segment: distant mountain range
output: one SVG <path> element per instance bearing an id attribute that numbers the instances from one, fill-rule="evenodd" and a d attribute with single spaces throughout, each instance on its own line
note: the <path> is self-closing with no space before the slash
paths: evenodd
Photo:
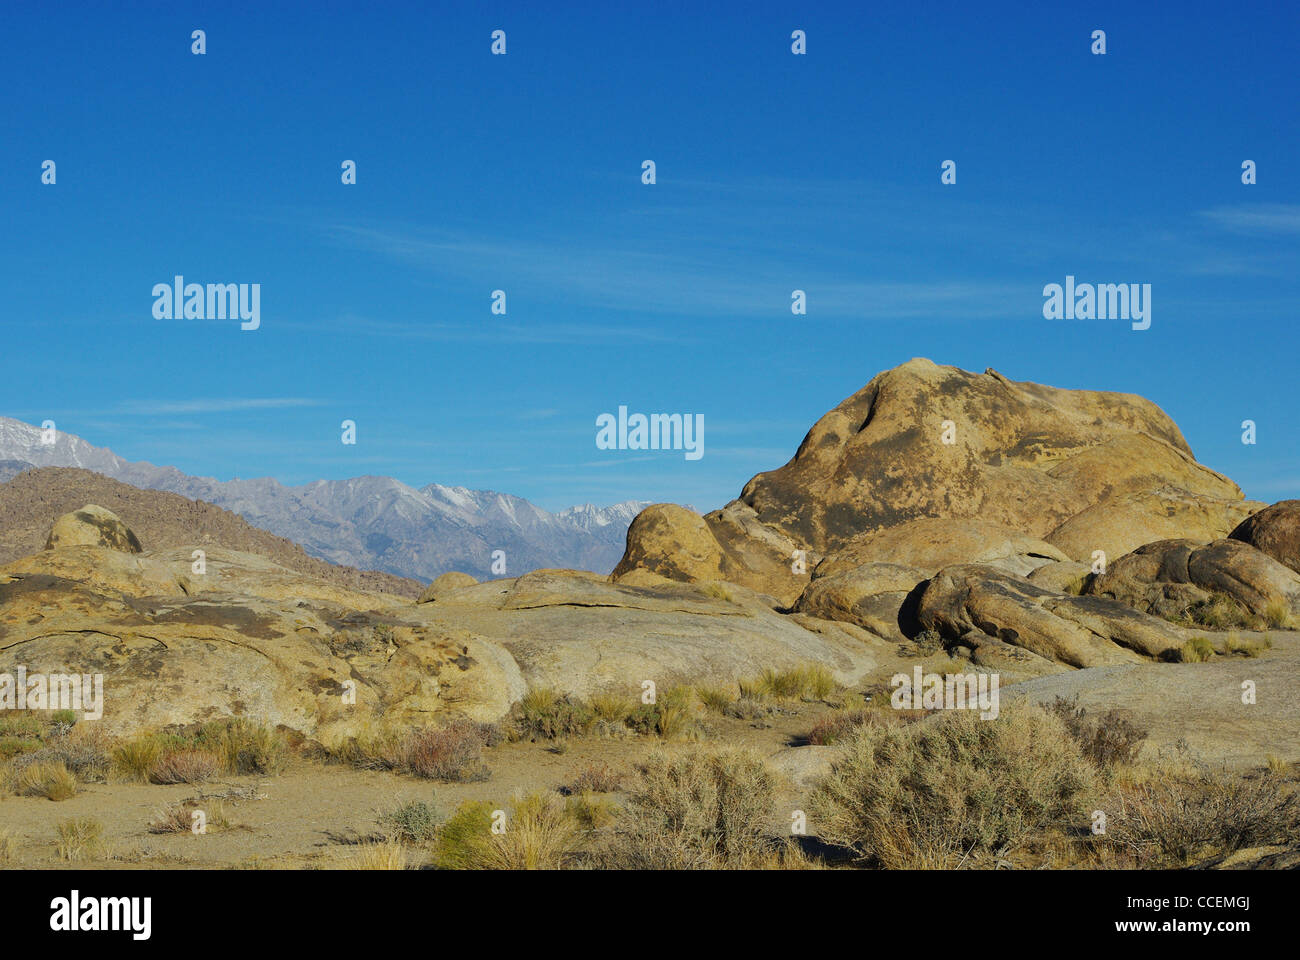
<path id="1" fill-rule="evenodd" d="M 187 475 L 175 468 L 128 461 L 105 448 L 96 447 L 74 435 L 58 431 L 53 444 L 43 444 L 41 428 L 10 418 L 0 416 L 0 483 L 31 467 L 81 467 L 140 488 L 166 491 L 215 504 L 240 515 L 249 523 L 300 544 L 309 554 L 339 564 L 386 572 L 427 581 L 448 570 L 461 570 L 482 579 L 515 575 L 541 567 L 564 567 L 608 573 L 622 557 L 629 523 L 648 503 L 630 500 L 602 508 L 587 504 L 551 514 L 522 498 L 495 492 L 432 484 L 416 489 L 389 477 L 371 476 L 286 487 L 272 478 L 224 481 Z M 494 550 L 505 551 L 505 572 L 492 572 Z"/>

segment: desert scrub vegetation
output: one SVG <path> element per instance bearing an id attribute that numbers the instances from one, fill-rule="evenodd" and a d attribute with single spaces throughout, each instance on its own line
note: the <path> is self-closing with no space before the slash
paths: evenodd
<path id="1" fill-rule="evenodd" d="M 1224 641 L 1224 653 L 1229 656 L 1236 655 L 1248 658 L 1258 658 L 1263 651 L 1272 648 L 1272 639 L 1267 633 L 1257 638 L 1243 638 L 1234 633 L 1227 636 Z"/>
<path id="2" fill-rule="evenodd" d="M 433 864 L 441 869 L 502 870 L 557 869 L 570 863 L 581 832 L 580 825 L 563 798 L 551 793 L 536 792 L 515 796 L 508 813 L 483 800 L 463 803 L 440 828 L 433 849 Z"/>
<path id="3" fill-rule="evenodd" d="M 55 828 L 55 837 L 56 851 L 60 859 L 70 862 L 81 862 L 100 858 L 107 855 L 107 848 L 103 836 L 103 824 L 93 817 L 81 817 L 59 822 Z"/>
<path id="4" fill-rule="evenodd" d="M 611 836 L 595 855 L 597 865 L 611 869 L 693 869 L 748 868 L 771 863 L 774 855 L 779 861 L 781 844 L 765 834 L 772 812 L 777 777 L 754 753 L 733 749 L 710 750 L 696 745 L 678 753 L 655 752 L 638 768 L 635 780 L 628 788 L 628 803 L 612 823 Z"/>
<path id="5" fill-rule="evenodd" d="M 1173 622 L 1188 626 L 1201 626 L 1216 630 L 1222 630 L 1238 628 L 1251 630 L 1278 629 L 1294 629 L 1295 621 L 1288 604 L 1281 600 L 1269 601 L 1261 614 L 1255 614 L 1234 598 L 1223 593 L 1213 592 L 1208 598 L 1191 603 L 1177 615 L 1170 618 Z"/>
<path id="6" fill-rule="evenodd" d="M 1195 663 L 1207 662 L 1213 658 L 1215 651 L 1211 642 L 1207 637 L 1198 635 L 1187 639 L 1178 652 L 1178 662 Z"/>
<path id="7" fill-rule="evenodd" d="M 562 787 L 560 792 L 565 795 L 578 795 L 586 793 L 609 793 L 621 790 L 624 778 L 622 773 L 608 764 L 590 764 L 575 775 L 570 782 Z"/>
<path id="8" fill-rule="evenodd" d="M 739 688 L 741 697 L 756 700 L 774 699 L 787 700 L 824 701 L 836 691 L 836 684 L 829 670 L 822 665 L 812 664 L 781 671 L 770 668 L 764 670 L 758 677 L 740 681 Z"/>
<path id="9" fill-rule="evenodd" d="M 346 869 L 361 870 L 404 870 L 408 868 L 407 850 L 400 842 L 388 841 L 368 841 L 358 844 L 353 855 L 341 861 L 340 866 Z"/>
<path id="10" fill-rule="evenodd" d="M 17 772 L 15 792 L 20 796 L 43 797 L 52 801 L 60 801 L 68 799 L 76 795 L 78 791 L 77 779 L 62 762 L 48 761 L 32 764 L 19 768 Z"/>
<path id="11" fill-rule="evenodd" d="M 439 822 L 439 813 L 435 803 L 418 800 L 413 800 L 380 814 L 377 820 L 387 840 L 398 843 L 413 845 L 426 845 L 435 841 Z"/>
<path id="12" fill-rule="evenodd" d="M 997 720 L 981 720 L 975 711 L 952 711 L 929 722 L 880 727 L 865 724 L 852 733 L 831 771 L 814 792 L 809 808 L 824 840 L 849 850 L 863 864 L 887 868 L 955 868 L 1002 856 L 1060 824 L 1085 824 L 1085 799 L 1093 793 L 1096 772 L 1060 718 L 1036 705 L 1017 704 L 1005 707 Z"/>
<path id="13" fill-rule="evenodd" d="M 511 710 L 515 739 L 548 740 L 564 737 L 582 737 L 590 731 L 596 718 L 590 706 L 577 697 L 561 694 L 552 689 L 540 688 L 527 691 L 521 699 Z"/>
<path id="14" fill-rule="evenodd" d="M 1122 784 L 1101 807 L 1107 814 L 1106 835 L 1093 841 L 1096 846 L 1113 845 L 1127 854 L 1133 866 L 1148 868 L 1177 868 L 1253 846 L 1294 843 L 1300 840 L 1300 796 L 1274 773 L 1249 778 L 1203 767 L 1195 771 L 1166 773 Z"/>
<path id="15" fill-rule="evenodd" d="M 141 734 L 119 743 L 111 752 L 112 773 L 121 780 L 163 784 L 200 782 L 218 774 L 275 776 L 284 771 L 290 752 L 286 737 L 279 731 L 239 716 L 209 722 L 189 731 L 163 731 Z"/>
<path id="16" fill-rule="evenodd" d="M 669 740 L 692 740 L 707 737 L 710 731 L 703 717 L 704 710 L 691 687 L 673 687 L 659 692 L 654 703 L 648 704 L 611 694 L 595 695 L 588 701 L 548 689 L 532 689 L 512 709 L 510 720 L 510 735 L 513 740 L 547 741 L 560 744 L 594 733 L 606 738 L 620 738 L 632 735 L 654 736 Z"/>
<path id="17" fill-rule="evenodd" d="M 365 769 L 384 769 L 411 774 L 420 778 L 454 782 L 480 781 L 489 778 L 490 772 L 483 758 L 483 748 L 499 742 L 499 732 L 494 725 L 476 723 L 466 719 L 456 719 L 442 726 L 406 729 L 383 725 L 365 729 L 359 733 L 326 740 L 324 747 L 326 758 Z"/>
<path id="18" fill-rule="evenodd" d="M 1068 699 L 1058 695 L 1048 709 L 1065 724 L 1066 730 L 1078 745 L 1082 755 L 1093 763 L 1102 773 L 1108 773 L 1116 766 L 1133 764 L 1148 733 L 1119 712 L 1113 709 L 1097 717 L 1089 715 L 1086 709 L 1078 705 L 1078 696 Z"/>
<path id="19" fill-rule="evenodd" d="M 197 835 L 227 831 L 234 828 L 225 804 L 219 799 L 206 800 L 196 797 L 169 804 L 158 810 L 148 826 L 149 834 L 189 833 Z"/>
<path id="20" fill-rule="evenodd" d="M 11 831 L 7 829 L 0 829 L 0 864 L 7 864 L 14 861 L 17 857 L 17 840 L 15 834 Z"/>

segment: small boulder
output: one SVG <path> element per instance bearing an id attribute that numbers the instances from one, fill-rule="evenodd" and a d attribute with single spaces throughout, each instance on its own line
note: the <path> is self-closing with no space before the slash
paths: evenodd
<path id="1" fill-rule="evenodd" d="M 914 627 L 915 603 L 908 604 L 908 598 L 928 577 L 913 567 L 885 562 L 870 562 L 835 574 L 814 579 L 803 592 L 794 606 L 796 612 L 827 620 L 850 623 L 860 626 L 878 636 L 901 642 L 908 633 L 916 633 L 919 627 Z"/>
<path id="2" fill-rule="evenodd" d="M 88 504 L 80 509 L 63 515 L 54 522 L 44 549 L 73 546 L 98 546 L 129 553 L 141 553 L 143 549 L 134 532 L 112 511 L 94 504 Z"/>
<path id="3" fill-rule="evenodd" d="M 1261 510 L 1243 521 L 1229 534 L 1229 538 L 1249 544 L 1296 572 L 1300 572 L 1300 500 L 1293 499 L 1278 502 Z"/>
<path id="4" fill-rule="evenodd" d="M 449 571 L 435 578 L 419 597 L 417 603 L 421 604 L 438 600 L 444 597 L 453 591 L 477 584 L 479 581 L 471 575 L 457 571 Z"/>
<path id="5" fill-rule="evenodd" d="M 635 569 L 644 569 L 671 580 L 689 582 L 701 580 L 727 580 L 723 567 L 724 553 L 703 517 L 678 505 L 662 503 L 649 506 L 634 518 L 628 530 L 625 554 L 611 576 L 616 580 Z"/>

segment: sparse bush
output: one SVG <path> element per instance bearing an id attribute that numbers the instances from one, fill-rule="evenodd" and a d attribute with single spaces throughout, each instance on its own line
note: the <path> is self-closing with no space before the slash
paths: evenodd
<path id="1" fill-rule="evenodd" d="M 79 862 L 97 858 L 105 852 L 102 823 L 93 817 L 82 817 L 63 821 L 56 825 L 56 851 L 61 860 L 72 862 Z"/>
<path id="2" fill-rule="evenodd" d="M 415 775 L 428 779 L 461 782 L 487 779 L 488 773 L 482 758 L 484 735 L 478 724 L 461 720 L 440 728 L 427 728 L 413 732 L 407 740 L 404 751 L 407 768 Z"/>
<path id="3" fill-rule="evenodd" d="M 733 718 L 745 720 L 758 720 L 771 715 L 775 712 L 773 707 L 762 699 L 758 699 L 748 695 L 743 695 L 727 705 L 724 711 L 725 715 Z"/>
<path id="4" fill-rule="evenodd" d="M 706 733 L 697 710 L 694 692 L 690 687 L 676 687 L 659 692 L 654 704 L 638 704 L 626 720 L 626 725 L 635 732 L 642 735 L 655 735 L 666 740 L 693 740 L 702 738 Z"/>
<path id="5" fill-rule="evenodd" d="M 196 823 L 195 812 L 201 811 L 204 833 L 214 833 L 230 829 L 231 823 L 224 803 L 217 799 L 206 801 L 196 798 L 192 798 L 167 805 L 158 811 L 148 828 L 150 833 L 156 834 L 179 833 L 194 833 L 194 827 Z"/>
<path id="6" fill-rule="evenodd" d="M 1008 852 L 1048 826 L 1064 824 L 1081 815 L 1084 796 L 1093 788 L 1094 771 L 1059 718 L 1036 706 L 1019 704 L 1004 708 L 998 720 L 982 720 L 974 711 L 952 711 L 929 722 L 887 727 L 861 726 L 846 742 L 843 754 L 814 793 L 810 806 L 824 839 L 853 851 L 864 862 L 888 868 L 952 868 L 975 856 Z"/>
<path id="7" fill-rule="evenodd" d="M 912 638 L 912 646 L 920 656 L 927 657 L 937 653 L 944 648 L 942 635 L 933 630 L 925 629 Z"/>
<path id="8" fill-rule="evenodd" d="M 122 779 L 144 783 L 150 782 L 152 772 L 161 757 L 162 749 L 157 738 L 143 735 L 130 739 L 114 748 L 111 755 L 112 766 L 115 774 Z"/>
<path id="9" fill-rule="evenodd" d="M 596 765 L 592 764 L 580 771 L 561 792 L 570 795 L 576 795 L 586 793 L 602 793 L 615 792 L 621 789 L 623 777 L 619 771 L 606 764 Z"/>
<path id="10" fill-rule="evenodd" d="M 1127 849 L 1142 867 L 1178 867 L 1209 856 L 1226 854 L 1243 847 L 1292 843 L 1300 839 L 1300 795 L 1286 789 L 1281 778 L 1269 776 L 1251 780 L 1205 770 L 1197 773 L 1163 775 L 1125 786 L 1118 794 L 1107 822 L 1107 840 Z"/>
<path id="11" fill-rule="evenodd" d="M 775 795 L 775 777 L 759 757 L 746 751 L 726 749 L 711 752 L 698 747 L 675 755 L 655 752 L 639 769 L 639 775 L 629 790 L 628 808 L 617 818 L 613 843 L 599 854 L 605 866 L 624 869 L 699 869 L 748 866 L 766 850 L 763 831 Z"/>
<path id="12" fill-rule="evenodd" d="M 1290 607 L 1284 600 L 1278 599 L 1267 603 L 1263 615 L 1263 620 L 1269 627 L 1288 630 L 1294 628 L 1294 622 Z"/>
<path id="13" fill-rule="evenodd" d="M 1272 644 L 1271 636 L 1265 634 L 1258 638 L 1243 638 L 1235 634 L 1230 634 L 1225 640 L 1225 652 L 1230 655 L 1234 654 L 1249 658 L 1257 658 L 1263 650 L 1271 648 Z"/>
<path id="14" fill-rule="evenodd" d="M 194 739 L 194 746 L 214 752 L 220 759 L 225 772 L 231 774 L 254 774 L 273 777 L 284 771 L 288 761 L 288 745 L 283 733 L 243 717 L 233 717 L 204 724 Z"/>
<path id="15" fill-rule="evenodd" d="M 109 738 L 102 728 L 92 725 L 78 727 L 58 727 L 61 732 L 47 739 L 39 749 L 21 756 L 15 761 L 20 768 L 29 764 L 49 762 L 61 763 L 81 782 L 92 782 L 104 779 L 111 765 Z"/>
<path id="16" fill-rule="evenodd" d="M 1113 708 L 1099 718 L 1090 718 L 1085 708 L 1079 706 L 1077 697 L 1068 699 L 1058 695 L 1049 710 L 1062 721 L 1084 755 L 1103 771 L 1118 765 L 1129 765 L 1135 760 L 1147 733 Z"/>
<path id="17" fill-rule="evenodd" d="M 824 700 L 832 694 L 835 688 L 835 683 L 828 669 L 818 664 L 813 664 L 780 671 L 767 668 L 757 678 L 741 681 L 739 685 L 741 697 L 756 700 L 771 699 L 786 700 L 800 699 L 811 700 Z"/>
<path id="18" fill-rule="evenodd" d="M 60 762 L 44 762 L 29 765 L 19 770 L 17 780 L 17 793 L 24 796 L 41 796 L 53 801 L 61 801 L 71 798 L 79 791 L 75 776 Z"/>
<path id="19" fill-rule="evenodd" d="M 704 686 L 696 688 L 696 695 L 705 708 L 714 712 L 725 715 L 727 709 L 736 699 L 736 694 L 724 688 Z"/>
<path id="20" fill-rule="evenodd" d="M 560 694 L 552 689 L 529 690 L 512 710 L 518 737 L 532 739 L 553 739 L 564 736 L 583 736 L 589 731 L 596 717 L 590 708 L 578 698 Z"/>
<path id="21" fill-rule="evenodd" d="M 5 829 L 0 829 L 0 864 L 9 863 L 16 859 L 17 853 L 17 840 L 15 835 L 12 831 Z"/>
<path id="22" fill-rule="evenodd" d="M 807 737 L 809 745 L 829 745 L 839 742 L 859 727 L 867 724 L 881 722 L 882 711 L 864 708 L 858 709 L 835 711 L 821 718 L 814 724 Z"/>
<path id="23" fill-rule="evenodd" d="M 347 869 L 364 870 L 407 870 L 407 854 L 405 848 L 399 843 L 390 841 L 376 843 L 365 842 L 358 845 L 356 853 L 342 863 Z"/>
<path id="24" fill-rule="evenodd" d="M 624 723 L 635 708 L 634 702 L 628 698 L 610 694 L 597 694 L 589 698 L 589 705 L 596 719 L 610 723 Z"/>
<path id="25" fill-rule="evenodd" d="M 620 808 L 612 800 L 589 791 L 567 796 L 566 812 L 575 822 L 585 829 L 592 830 L 602 828 L 614 820 Z"/>
<path id="26" fill-rule="evenodd" d="M 435 863 L 443 869 L 500 869 L 504 870 L 555 869 L 563 865 L 577 836 L 578 826 L 563 801 L 553 794 L 534 793 L 516 798 L 501 834 L 492 834 L 494 808 L 489 802 L 464 803 L 441 828 L 435 846 Z"/>
<path id="27" fill-rule="evenodd" d="M 408 802 L 381 815 L 377 820 L 392 841 L 408 844 L 427 844 L 434 840 L 437 834 L 438 814 L 435 804 L 417 800 Z"/>
<path id="28" fill-rule="evenodd" d="M 154 766 L 150 772 L 152 782 L 162 784 L 199 783 L 212 778 L 218 772 L 219 758 L 210 751 L 194 749 L 182 749 L 165 753 Z"/>
<path id="29" fill-rule="evenodd" d="M 1209 661 L 1213 657 L 1215 652 L 1211 642 L 1206 637 L 1197 635 L 1187 640 L 1179 651 L 1180 662 L 1189 663 L 1197 663 Z"/>

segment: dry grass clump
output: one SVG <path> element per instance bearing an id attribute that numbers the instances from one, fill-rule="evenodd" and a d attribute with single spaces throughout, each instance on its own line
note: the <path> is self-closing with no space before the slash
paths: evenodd
<path id="1" fill-rule="evenodd" d="M 1186 663 L 1195 663 L 1206 662 L 1212 659 L 1215 653 L 1212 643 L 1208 638 L 1199 635 L 1190 638 L 1186 641 L 1178 652 L 1178 661 Z"/>
<path id="2" fill-rule="evenodd" d="M 596 718 L 591 708 L 579 698 L 560 694 L 556 690 L 543 688 L 528 691 L 512 709 L 511 718 L 514 724 L 514 737 L 533 740 L 584 736 L 590 731 Z"/>
<path id="3" fill-rule="evenodd" d="M 367 842 L 357 845 L 356 854 L 342 861 L 342 866 L 347 869 L 362 870 L 407 870 L 407 851 L 403 845 L 394 841 Z"/>
<path id="4" fill-rule="evenodd" d="M 823 839 L 852 851 L 863 863 L 888 868 L 953 868 L 1009 852 L 1052 827 L 1083 820 L 1084 798 L 1092 791 L 1096 773 L 1060 718 L 1034 705 L 1018 704 L 1004 708 L 998 720 L 982 720 L 972 711 L 953 711 L 926 723 L 888 727 L 862 726 L 851 736 L 831 772 L 814 793 L 810 807 Z"/>
<path id="5" fill-rule="evenodd" d="M 702 706 L 698 704 L 693 689 L 689 687 L 674 687 L 658 693 L 654 704 L 638 704 L 625 722 L 628 728 L 639 735 L 656 736 L 665 740 L 700 740 L 708 736 L 708 729 L 704 722 Z"/>
<path id="6" fill-rule="evenodd" d="M 1180 615 L 1172 618 L 1174 622 L 1220 630 L 1239 628 L 1252 630 L 1277 629 L 1294 629 L 1295 621 L 1288 603 L 1280 599 L 1269 601 L 1261 614 L 1255 614 L 1232 596 L 1214 591 L 1207 599 L 1195 601 L 1183 610 Z"/>
<path id="7" fill-rule="evenodd" d="M 80 862 L 99 858 L 106 855 L 107 849 L 103 837 L 103 824 L 93 817 L 81 817 L 60 822 L 56 826 L 56 851 L 61 860 L 72 862 Z"/>
<path id="8" fill-rule="evenodd" d="M 775 792 L 775 776 L 757 756 L 747 751 L 728 749 L 712 751 L 697 746 L 685 752 L 670 755 L 662 752 L 653 754 L 639 767 L 637 781 L 629 787 L 628 805 L 614 823 L 612 841 L 597 854 L 601 866 L 617 869 L 703 869 L 753 866 L 770 855 L 772 844 L 764 834 Z"/>
<path id="9" fill-rule="evenodd" d="M 823 701 L 834 693 L 836 684 L 829 670 L 818 664 L 812 664 L 781 671 L 768 668 L 756 678 L 741 681 L 739 686 L 741 697 L 757 700 L 769 699 Z"/>
<path id="10" fill-rule="evenodd" d="M 1257 638 L 1243 638 L 1235 634 L 1231 634 L 1224 640 L 1225 650 L 1225 655 L 1238 655 L 1248 658 L 1257 658 L 1263 651 L 1272 647 L 1272 639 L 1267 633 Z"/>
<path id="11" fill-rule="evenodd" d="M 17 840 L 15 835 L 12 831 L 5 829 L 0 829 L 0 864 L 4 864 L 9 863 L 15 860 L 17 856 Z"/>
<path id="12" fill-rule="evenodd" d="M 1300 796 L 1275 775 L 1247 779 L 1223 772 L 1202 769 L 1198 772 L 1156 776 L 1122 786 L 1107 805 L 1107 831 L 1101 843 L 1115 844 L 1128 853 L 1137 867 L 1179 868 L 1206 858 L 1226 854 L 1245 847 L 1300 842 Z"/>
<path id="13" fill-rule="evenodd" d="M 198 798 L 192 798 L 167 805 L 158 811 L 147 829 L 154 834 L 185 833 L 199 834 L 220 832 L 231 829 L 232 824 L 224 803 L 219 798 L 208 801 Z M 199 818 L 194 815 L 201 812 Z"/>
<path id="14" fill-rule="evenodd" d="M 491 804 L 483 801 L 463 803 L 440 829 L 434 847 L 434 864 L 443 869 L 489 869 L 512 870 L 557 869 L 565 865 L 572 854 L 579 834 L 579 825 L 561 797 L 546 793 L 532 793 L 516 797 L 508 814 L 503 819 Z M 493 833 L 494 824 L 500 825 L 500 832 Z"/>
<path id="15" fill-rule="evenodd" d="M 55 802 L 65 800 L 77 795 L 78 785 L 76 778 L 62 762 L 40 762 L 30 764 L 19 769 L 17 773 L 15 792 L 22 796 L 40 796 Z"/>
<path id="16" fill-rule="evenodd" d="M 111 752 L 111 768 L 119 779 L 136 782 L 167 784 L 200 782 L 218 774 L 252 774 L 272 776 L 282 773 L 287 764 L 289 753 L 288 743 L 282 732 L 242 717 L 234 717 L 206 723 L 193 732 L 157 732 L 138 735 L 117 745 Z"/>

